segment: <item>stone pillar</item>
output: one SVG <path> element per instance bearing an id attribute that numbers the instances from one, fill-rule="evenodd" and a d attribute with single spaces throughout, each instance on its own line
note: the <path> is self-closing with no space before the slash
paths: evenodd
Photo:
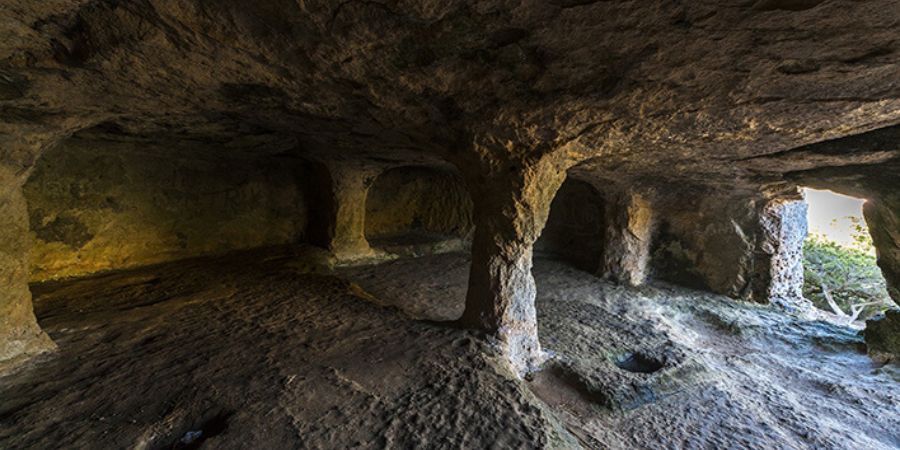
<path id="1" fill-rule="evenodd" d="M 365 223 L 366 201 L 368 189 L 381 170 L 345 163 L 330 163 L 317 167 L 312 191 L 320 193 L 313 206 L 316 211 L 311 219 L 310 233 L 313 243 L 329 249 L 339 262 L 352 262 L 366 259 L 376 256 L 365 237 Z"/>
<path id="2" fill-rule="evenodd" d="M 803 298 L 802 290 L 804 281 L 803 270 L 803 242 L 807 234 L 807 203 L 801 198 L 777 198 L 764 203 L 759 216 L 761 234 L 758 236 L 756 265 L 761 274 L 757 279 L 758 284 L 754 288 L 754 296 L 756 300 L 768 301 L 779 306 L 790 309 L 809 309 L 812 305 Z"/>
<path id="3" fill-rule="evenodd" d="M 334 203 L 334 232 L 329 248 L 339 260 L 345 261 L 373 257 L 374 253 L 365 236 L 365 222 L 366 202 L 368 190 L 377 175 L 377 171 L 343 166 L 335 166 L 332 171 Z"/>
<path id="4" fill-rule="evenodd" d="M 894 302 L 900 305 L 900 193 L 877 196 L 864 204 L 863 212 L 876 249 L 877 263 L 880 268 L 885 279 L 889 293 Z"/>
<path id="5" fill-rule="evenodd" d="M 56 348 L 51 340 L 39 327 L 34 315 L 28 283 L 29 278 L 28 255 L 30 244 L 28 211 L 22 188 L 31 167 L 39 154 L 41 146 L 21 140 L 0 140 L 0 371 L 19 363 L 28 357 Z"/>
<path id="6" fill-rule="evenodd" d="M 644 283 L 647 277 L 651 248 L 654 221 L 650 203 L 644 195 L 637 193 L 622 193 L 616 198 L 612 198 L 607 204 L 607 227 L 605 235 L 606 247 L 602 272 L 603 277 L 620 283 L 632 286 L 638 286 Z"/>
<path id="7" fill-rule="evenodd" d="M 475 205 L 474 218 L 475 230 L 472 248 L 472 261 L 465 310 L 461 322 L 466 326 L 487 330 L 497 337 L 502 350 L 509 359 L 512 369 L 520 376 L 537 368 L 545 360 L 538 341 L 535 303 L 536 291 L 535 282 L 531 272 L 533 246 L 546 222 L 551 201 L 565 178 L 565 168 L 548 163 L 538 163 L 533 166 L 513 165 L 517 170 L 503 171 L 469 183 Z"/>

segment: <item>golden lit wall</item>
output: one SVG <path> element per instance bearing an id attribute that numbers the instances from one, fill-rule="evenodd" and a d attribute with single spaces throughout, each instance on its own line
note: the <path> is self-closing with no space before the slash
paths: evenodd
<path id="1" fill-rule="evenodd" d="M 200 146 L 169 147 L 132 142 L 113 142 L 72 139 L 42 157 L 25 187 L 33 243 L 31 255 L 32 281 L 79 275 L 110 269 L 128 267 L 229 250 L 295 242 L 304 236 L 307 205 L 301 187 L 305 172 L 299 164 L 256 157 L 225 157 L 222 149 Z"/>

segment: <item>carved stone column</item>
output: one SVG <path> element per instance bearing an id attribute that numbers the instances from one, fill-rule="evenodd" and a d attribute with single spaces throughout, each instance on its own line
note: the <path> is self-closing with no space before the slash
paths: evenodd
<path id="1" fill-rule="evenodd" d="M 602 275 L 606 278 L 626 285 L 635 286 L 643 284 L 647 277 L 651 248 L 654 218 L 650 202 L 644 195 L 637 193 L 622 193 L 607 203 L 607 215 L 606 246 Z"/>
<path id="2" fill-rule="evenodd" d="M 565 169 L 550 163 L 537 163 L 533 165 L 513 164 L 514 169 L 494 174 L 470 184 L 475 205 L 473 251 L 465 311 L 461 321 L 465 325 L 486 330 L 495 334 L 514 371 L 521 375 L 536 368 L 544 359 L 538 339 L 535 303 L 536 291 L 535 282 L 531 272 L 533 246 L 546 222 L 551 201 L 565 178 Z"/>
<path id="3" fill-rule="evenodd" d="M 365 237 L 365 224 L 366 202 L 369 187 L 380 172 L 380 169 L 359 166 L 343 163 L 318 164 L 315 175 L 316 181 L 313 185 L 318 197 L 315 203 L 318 209 L 312 216 L 310 226 L 311 241 L 331 251 L 339 262 L 349 262 L 367 259 L 376 255 Z M 321 192 L 323 186 L 330 187 L 330 191 Z"/>

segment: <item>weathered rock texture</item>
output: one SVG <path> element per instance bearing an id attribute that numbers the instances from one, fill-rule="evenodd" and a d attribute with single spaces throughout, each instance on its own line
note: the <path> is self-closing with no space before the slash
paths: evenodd
<path id="1" fill-rule="evenodd" d="M 472 247 L 472 265 L 469 277 L 465 311 L 462 318 L 462 324 L 487 330 L 495 334 L 502 350 L 508 357 L 514 370 L 521 374 L 535 369 L 545 359 L 537 337 L 537 322 L 534 301 L 536 294 L 535 282 L 531 272 L 533 245 L 538 238 L 547 220 L 552 199 L 565 179 L 566 168 L 558 161 L 544 159 L 518 170 L 469 181 L 473 196 L 475 232 Z"/>
<path id="2" fill-rule="evenodd" d="M 878 264 L 886 280 L 889 294 L 896 303 L 900 304 L 900 193 L 895 191 L 869 200 L 864 205 L 864 215 L 876 249 Z"/>
<path id="3" fill-rule="evenodd" d="M 844 179 L 899 160 L 897 147 L 867 146 L 846 150 L 855 140 L 813 148 L 803 146 L 893 128 L 900 122 L 899 1 L 621 1 L 391 1 L 385 2 L 268 0 L 212 2 L 53 0 L 38 2 L 5 1 L 0 6 L 0 168 L 13 174 L 0 178 L 5 197 L 18 188 L 43 149 L 80 130 L 96 126 L 119 138 L 166 139 L 219 145 L 221 152 L 306 159 L 320 164 L 317 201 L 310 201 L 310 240 L 331 250 L 339 261 L 359 261 L 375 255 L 365 236 L 366 191 L 386 167 L 455 164 L 474 198 L 474 253 L 466 323 L 496 332 L 520 354 L 538 355 L 532 313 L 531 253 L 557 186 L 572 165 L 579 179 L 602 183 L 612 180 L 624 192 L 673 192 L 685 202 L 715 191 L 740 203 L 757 201 L 764 186 L 827 174 L 813 170 L 840 168 Z M 741 206 L 732 217 L 710 217 L 714 212 L 691 213 L 739 248 L 712 242 L 684 246 L 704 280 L 717 291 L 746 296 L 756 240 L 745 240 L 758 222 Z M 638 283 L 645 277 L 646 229 L 628 237 L 630 224 L 620 217 L 616 231 L 629 242 L 614 253 L 626 267 L 605 268 L 627 283 Z M 16 294 L 1 300 L 16 311 L 29 309 L 20 276 L 24 253 L 14 228 L 2 271 L 13 275 Z M 896 241 L 880 237 L 879 258 L 896 290 Z M 882 199 L 896 191 L 896 181 L 866 185 Z M 86 236 L 74 222 L 60 222 L 57 228 L 81 242 Z M 34 320 L 9 315 L 0 335 Z M 727 258 L 709 255 L 717 246 L 728 251 Z M 875 223 L 890 223 L 888 212 L 880 212 Z M 728 262 L 730 269 L 711 269 L 718 261 Z M 660 218 L 674 213 L 659 206 Z"/>
<path id="4" fill-rule="evenodd" d="M 368 238 L 373 238 L 420 231 L 465 238 L 472 233 L 472 199 L 459 175 L 447 170 L 417 167 L 403 167 L 389 170 L 380 175 L 369 189 L 367 198 L 365 216 L 365 231 Z"/>
<path id="5" fill-rule="evenodd" d="M 802 291 L 804 279 L 803 266 L 803 242 L 807 234 L 807 205 L 803 199 L 780 198 L 767 202 L 760 215 L 762 232 L 757 245 L 757 261 L 763 271 L 768 266 L 768 273 L 762 272 L 759 277 L 766 289 L 762 298 L 786 308 L 805 307 L 812 306 L 803 299 Z"/>
<path id="6" fill-rule="evenodd" d="M 713 194 L 700 194 L 688 199 L 673 199 L 668 205 L 660 207 L 666 211 L 658 213 L 660 222 L 658 234 L 654 244 L 653 269 L 657 277 L 675 283 L 709 290 L 734 297 L 743 297 L 751 295 L 749 286 L 753 271 L 755 242 L 756 202 L 742 197 Z"/>
<path id="7" fill-rule="evenodd" d="M 250 157 L 233 152 L 223 155 L 221 148 L 200 143 L 159 143 L 143 141 L 115 141 L 72 138 L 41 156 L 24 188 L 29 210 L 32 238 L 31 281 L 85 274 L 109 269 L 129 267 L 230 250 L 300 242 L 304 240 L 308 202 L 303 187 L 308 176 L 308 169 L 296 159 Z"/>
<path id="8" fill-rule="evenodd" d="M 760 177 L 769 178 L 776 175 L 789 183 L 829 190 L 867 200 L 864 206 L 864 215 L 878 255 L 878 263 L 887 282 L 888 290 L 895 302 L 900 300 L 900 236 L 898 232 L 900 204 L 896 174 L 900 172 L 900 126 L 895 125 L 847 137 L 804 146 L 765 157 L 755 158 L 742 162 Z"/>
<path id="9" fill-rule="evenodd" d="M 607 278 L 631 286 L 641 285 L 646 280 L 654 226 L 654 218 L 652 206 L 646 194 L 634 192 L 617 193 L 607 204 L 606 237 L 606 250 L 604 256 L 603 275 Z"/>
<path id="10" fill-rule="evenodd" d="M 0 148 L 3 152 L 0 162 L 0 294 L 0 371 L 31 356 L 53 349 L 54 345 L 38 325 L 34 316 L 28 284 L 29 274 L 29 264 L 28 211 L 22 188 L 29 171 L 31 161 L 45 143 L 39 140 L 35 141 L 9 136 L 0 136 Z"/>
<path id="11" fill-rule="evenodd" d="M 660 202 L 660 225 L 654 243 L 652 260 L 653 272 L 658 278 L 682 285 L 703 289 L 737 298 L 760 302 L 776 301 L 781 306 L 796 307 L 807 306 L 802 299 L 802 242 L 806 235 L 806 205 L 795 191 L 749 197 L 717 192 L 696 195 L 688 203 L 674 197 Z"/>
<path id="12" fill-rule="evenodd" d="M 566 430 L 578 436 L 578 444 L 567 444 L 563 448 L 610 449 L 653 448 L 852 448 L 893 450 L 900 435 L 900 408 L 895 391 L 900 387 L 897 366 L 881 366 L 858 351 L 862 340 L 854 330 L 820 321 L 808 321 L 764 305 L 731 301 L 726 297 L 656 282 L 634 290 L 590 276 L 566 263 L 536 256 L 534 274 L 538 288 L 537 307 L 542 346 L 556 356 L 528 382 L 535 395 L 551 407 L 555 417 L 564 422 Z M 346 274 L 379 300 L 421 317 L 437 318 L 434 313 L 451 309 L 457 292 L 466 285 L 465 256 L 452 254 L 389 262 L 380 268 L 362 268 Z M 414 301 L 406 293 L 417 292 Z"/>
<path id="13" fill-rule="evenodd" d="M 372 258 L 376 255 L 365 236 L 366 204 L 368 190 L 380 170 L 376 168 L 366 167 L 350 163 L 340 162 L 329 164 L 317 164 L 317 174 L 315 178 L 318 182 L 310 187 L 320 192 L 317 196 L 317 212 L 313 214 L 311 229 L 312 242 L 330 250 L 339 262 L 353 262 Z"/>
<path id="14" fill-rule="evenodd" d="M 511 380 L 501 360 L 472 332 L 410 319 L 398 311 L 369 302 L 392 304 L 407 313 L 411 292 L 425 318 L 443 310 L 463 310 L 468 257 L 460 254 L 394 261 L 380 267 L 349 268 L 336 277 L 296 273 L 293 247 L 162 264 L 78 280 L 35 285 L 35 306 L 44 328 L 57 340 L 60 352 L 0 381 L 0 449 L 91 448 L 185 448 L 180 439 L 202 430 L 202 448 L 462 448 L 564 449 L 699 448 L 805 448 L 895 450 L 900 436 L 900 381 L 892 367 L 880 367 L 854 349 L 861 339 L 842 327 L 796 319 L 766 308 L 666 285 L 647 286 L 639 291 L 612 285 L 562 263 L 538 258 L 534 270 L 539 288 L 536 302 L 543 344 L 557 355 L 554 363 L 527 383 Z M 657 362 L 653 373 L 635 373 L 616 366 L 617 357 L 629 351 Z M 372 295 L 362 296 L 356 282 Z"/>
<path id="15" fill-rule="evenodd" d="M 866 328 L 864 332 L 868 353 L 877 359 L 887 362 L 891 361 L 895 362 L 900 361 L 900 309 L 888 309 L 884 314 L 866 322 Z"/>
<path id="16" fill-rule="evenodd" d="M 19 187 L 0 189 L 0 232 L 0 370 L 22 358 L 54 348 L 49 338 L 38 327 L 31 305 L 31 295 L 28 289 L 28 232 L 27 211 L 24 195 Z M 2 173 L 4 168 L 0 167 L 0 178 L 11 175 Z"/>

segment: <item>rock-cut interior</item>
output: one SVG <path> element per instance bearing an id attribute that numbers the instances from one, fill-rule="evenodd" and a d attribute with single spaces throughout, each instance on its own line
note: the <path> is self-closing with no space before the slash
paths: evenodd
<path id="1" fill-rule="evenodd" d="M 614 448 L 816 448 L 891 449 L 900 447 L 900 314 L 895 305 L 861 327 L 848 327 L 804 298 L 802 248 L 807 233 L 805 187 L 865 198 L 864 217 L 889 296 L 900 303 L 900 0 L 583 1 L 269 0 L 0 0 L 0 448 Z"/>

